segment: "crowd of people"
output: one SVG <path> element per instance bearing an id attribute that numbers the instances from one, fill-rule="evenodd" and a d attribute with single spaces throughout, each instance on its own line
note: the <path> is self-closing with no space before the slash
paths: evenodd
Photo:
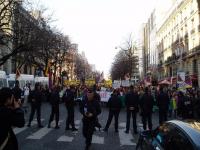
<path id="1" fill-rule="evenodd" d="M 16 81 L 14 89 L 4 88 L 0 89 L 0 120 L 7 120 L 0 124 L 0 132 L 2 135 L 0 138 L 0 150 L 12 150 L 9 145 L 16 145 L 12 148 L 16 150 L 17 145 L 17 141 L 12 129 L 13 126 L 20 127 L 24 126 L 25 122 L 24 117 L 24 113 L 30 112 L 30 114 L 27 126 L 31 128 L 31 123 L 34 117 L 35 112 L 37 112 L 37 117 L 38 127 L 42 128 L 43 126 L 41 122 L 41 106 L 43 101 L 48 101 L 51 106 L 51 111 L 47 127 L 51 129 L 51 123 L 55 117 L 56 122 L 55 129 L 59 129 L 59 107 L 61 102 L 63 102 L 66 108 L 67 114 L 65 130 L 77 131 L 74 121 L 75 116 L 74 109 L 76 103 L 75 99 L 78 97 L 82 97 L 79 106 L 80 112 L 83 117 L 82 121 L 83 125 L 82 131 L 86 141 L 85 149 L 88 150 L 90 147 L 93 133 L 96 126 L 100 130 L 103 126 L 99 123 L 98 116 L 101 112 L 101 98 L 98 92 L 99 88 L 95 85 L 91 87 L 83 86 L 78 87 L 70 86 L 66 88 L 62 88 L 59 86 L 53 86 L 50 90 L 47 86 L 43 87 L 40 83 L 36 83 L 34 90 L 31 90 L 30 85 L 27 84 L 23 89 L 20 89 L 18 80 Z M 127 88 L 123 87 L 116 89 L 109 89 L 112 93 L 107 103 L 107 106 L 109 110 L 108 118 L 103 131 L 107 132 L 114 116 L 115 121 L 115 132 L 118 132 L 118 123 L 120 111 L 125 108 L 126 112 L 126 128 L 125 133 L 129 134 L 130 128 L 130 122 L 132 116 L 134 134 L 138 134 L 137 124 L 138 120 L 137 119 L 138 114 L 140 115 L 144 130 L 148 129 L 153 130 L 152 117 L 154 111 L 158 110 L 159 122 L 161 124 L 169 119 L 200 119 L 200 91 L 192 89 L 188 90 L 184 93 L 174 88 L 170 89 L 161 87 L 159 88 L 151 87 L 131 86 Z M 31 110 L 28 109 L 28 102 L 30 102 Z"/>

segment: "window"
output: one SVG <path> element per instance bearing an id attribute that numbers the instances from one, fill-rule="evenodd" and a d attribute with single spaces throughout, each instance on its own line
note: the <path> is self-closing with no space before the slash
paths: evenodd
<path id="1" fill-rule="evenodd" d="M 155 148 L 156 147 L 159 145 L 160 145 L 159 147 L 161 146 L 165 149 L 166 142 L 168 141 L 168 138 L 170 134 L 171 130 L 171 126 L 168 124 L 164 124 L 160 126 L 159 127 L 156 131 L 158 133 L 155 133 L 155 138 L 152 142 L 152 144 Z"/>
<path id="2" fill-rule="evenodd" d="M 197 60 L 195 60 L 197 59 L 193 60 L 193 73 L 196 74 L 198 73 Z"/>
<path id="3" fill-rule="evenodd" d="M 166 150 L 184 150 L 182 149 L 189 150 L 193 150 L 193 147 L 186 135 L 181 131 L 178 129 L 174 129 L 174 131 L 170 133 L 172 134 L 169 140 L 167 145 Z"/>

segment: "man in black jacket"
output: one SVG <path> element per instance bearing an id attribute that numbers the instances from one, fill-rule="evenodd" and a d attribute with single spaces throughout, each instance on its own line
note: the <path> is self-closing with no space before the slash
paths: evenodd
<path id="1" fill-rule="evenodd" d="M 15 100 L 11 90 L 8 88 L 2 88 L 0 91 L 0 121 L 1 119 L 0 128 L 0 149 L 3 150 L 18 150 L 18 144 L 17 139 L 12 129 L 13 126 L 18 127 L 23 127 L 25 123 L 24 115 L 24 111 L 20 108 L 20 101 L 16 99 Z"/>
<path id="2" fill-rule="evenodd" d="M 137 131 L 137 127 L 136 120 L 137 114 L 139 107 L 138 109 L 139 101 L 139 96 L 137 92 L 135 91 L 133 86 L 130 86 L 130 89 L 129 94 L 128 92 L 125 96 L 125 103 L 127 111 L 127 116 L 126 129 L 125 133 L 129 134 L 127 133 L 129 133 L 130 123 L 130 118 L 132 114 L 133 122 L 133 126 L 134 132 L 135 134 L 139 133 Z"/>
<path id="3" fill-rule="evenodd" d="M 94 92 L 93 93 L 92 89 L 89 89 L 86 95 L 83 99 L 80 105 L 80 111 L 83 116 L 83 120 L 82 118 L 83 124 L 83 135 L 86 139 L 86 145 L 85 150 L 88 150 L 91 144 L 92 138 L 92 137 L 94 130 L 96 122 L 97 116 L 101 113 L 101 109 L 100 105 L 98 101 L 95 97 Z"/>
<path id="4" fill-rule="evenodd" d="M 114 90 L 112 95 L 107 104 L 109 109 L 109 114 L 107 122 L 105 127 L 104 130 L 105 131 L 107 132 L 112 120 L 112 119 L 114 115 L 115 121 L 115 132 L 118 132 L 118 119 L 121 107 L 122 107 L 121 101 L 116 90 Z"/>
<path id="5" fill-rule="evenodd" d="M 16 100 L 20 100 L 21 102 L 22 90 L 19 86 L 19 82 L 17 79 L 15 82 L 15 85 L 13 89 L 12 89 L 14 96 Z"/>
<path id="6" fill-rule="evenodd" d="M 44 127 L 41 124 L 41 108 L 42 96 L 41 87 L 39 83 L 37 83 L 36 82 L 34 91 L 30 94 L 31 108 L 31 112 L 28 125 L 26 126 L 30 127 L 35 113 L 36 110 L 37 112 L 37 117 L 38 127 L 40 128 Z"/>
<path id="7" fill-rule="evenodd" d="M 75 100 L 74 102 L 75 96 L 75 91 L 73 86 L 70 86 L 70 89 L 66 89 L 66 91 L 63 96 L 63 100 L 65 103 L 65 104 L 68 114 L 66 121 L 66 126 L 65 130 L 69 130 L 71 128 L 69 127 L 71 124 L 72 128 L 72 131 L 76 131 L 79 130 L 75 128 L 74 117 L 74 112 Z"/>
<path id="8" fill-rule="evenodd" d="M 161 124 L 165 121 L 167 121 L 167 116 L 169 105 L 169 97 L 167 93 L 163 91 L 163 89 L 161 86 L 160 91 L 160 92 L 157 97 L 157 103 L 159 110 L 159 124 Z"/>
<path id="9" fill-rule="evenodd" d="M 56 124 L 55 129 L 59 129 L 58 123 L 59 121 L 59 104 L 60 100 L 59 91 L 59 87 L 57 86 L 55 86 L 50 96 L 50 103 L 52 107 L 51 112 L 51 114 L 49 120 L 48 128 L 50 128 L 51 123 L 53 120 L 53 119 L 55 115 Z"/>
<path id="10" fill-rule="evenodd" d="M 148 122 L 148 126 L 149 130 L 152 130 L 152 111 L 154 103 L 154 99 L 149 90 L 147 86 L 145 89 L 145 92 L 141 98 L 139 104 L 140 104 L 141 112 L 143 127 L 144 130 L 146 130 L 147 120 Z"/>

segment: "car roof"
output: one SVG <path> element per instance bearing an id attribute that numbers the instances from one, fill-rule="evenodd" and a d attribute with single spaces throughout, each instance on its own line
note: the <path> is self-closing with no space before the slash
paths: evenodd
<path id="1" fill-rule="evenodd" d="M 189 136 L 196 146 L 196 148 L 200 150 L 200 121 L 190 120 L 181 121 L 179 120 L 171 120 L 173 121 L 168 121 L 168 123 L 176 125 L 176 126 L 182 130 Z"/>

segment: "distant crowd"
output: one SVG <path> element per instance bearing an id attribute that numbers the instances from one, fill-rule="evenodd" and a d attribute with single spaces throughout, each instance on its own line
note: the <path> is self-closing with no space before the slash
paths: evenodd
<path id="1" fill-rule="evenodd" d="M 96 85 L 87 87 L 88 86 L 75 86 L 61 87 L 56 85 L 49 89 L 48 87 L 36 82 L 34 90 L 30 88 L 30 84 L 27 84 L 21 89 L 17 80 L 13 89 L 3 88 L 0 91 L 0 119 L 4 120 L 0 125 L 0 132 L 2 136 L 0 138 L 0 149 L 13 149 L 13 147 L 17 147 L 17 141 L 11 127 L 14 126 L 21 127 L 25 125 L 24 113 L 30 112 L 30 114 L 27 126 L 30 127 L 36 111 L 37 113 L 37 120 L 39 129 L 43 127 L 41 120 L 41 108 L 42 102 L 46 101 L 50 103 L 51 107 L 51 112 L 49 116 L 48 128 L 52 128 L 51 124 L 55 117 L 56 122 L 55 129 L 59 129 L 59 115 L 60 103 L 64 103 L 67 111 L 65 130 L 77 131 L 74 121 L 75 116 L 74 109 L 77 98 L 80 98 L 79 105 L 79 110 L 83 117 L 83 134 L 86 140 L 86 144 L 85 149 L 88 150 L 91 144 L 93 132 L 98 128 L 101 130 L 102 126 L 98 119 L 98 115 L 101 114 L 101 98 L 98 92 L 101 88 Z M 200 119 L 200 91 L 192 89 L 188 89 L 185 93 L 173 88 L 173 89 L 149 87 L 131 86 L 129 87 L 121 87 L 117 89 L 110 88 L 106 90 L 112 92 L 111 96 L 106 104 L 109 111 L 107 122 L 103 128 L 103 131 L 107 132 L 112 121 L 113 116 L 115 121 L 115 132 L 118 132 L 118 122 L 120 111 L 125 108 L 126 112 L 126 129 L 124 132 L 128 134 L 130 131 L 130 123 L 131 117 L 133 122 L 133 130 L 134 134 L 138 134 L 137 123 L 137 119 L 138 113 L 141 117 L 144 130 L 153 130 L 152 115 L 155 111 L 158 111 L 159 119 L 159 123 L 161 124 L 169 119 Z M 29 112 L 29 103 L 31 108 Z"/>

